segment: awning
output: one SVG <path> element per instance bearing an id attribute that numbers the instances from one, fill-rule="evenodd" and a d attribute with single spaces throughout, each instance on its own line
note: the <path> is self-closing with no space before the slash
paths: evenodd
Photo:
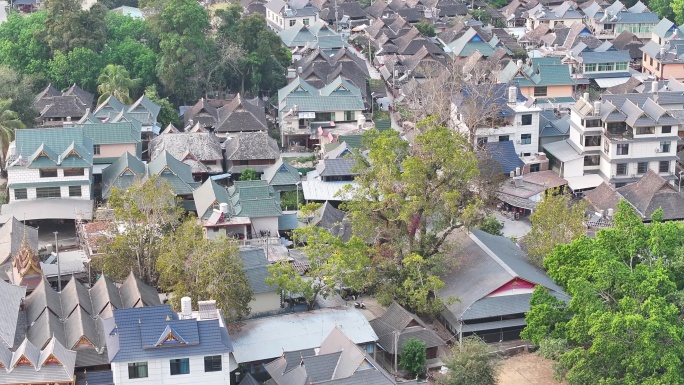
<path id="1" fill-rule="evenodd" d="M 467 325 L 466 324 L 462 325 L 461 332 L 465 333 L 492 330 L 496 330 L 511 327 L 526 326 L 526 322 L 524 318 L 519 318 L 515 319 L 498 321 L 479 323 Z"/>
<path id="2" fill-rule="evenodd" d="M 211 176 L 210 179 L 216 181 L 216 180 L 220 180 L 228 178 L 233 174 L 230 173 L 223 173 L 225 174 L 220 174 Z"/>
<path id="3" fill-rule="evenodd" d="M 513 196 L 512 195 L 499 193 L 497 196 L 500 200 L 506 203 L 515 207 L 531 210 L 534 210 L 538 204 L 538 202 L 535 202 L 529 199 Z"/>
<path id="4" fill-rule="evenodd" d="M 607 88 L 619 85 L 621 85 L 627 82 L 631 77 L 620 77 L 618 78 L 598 78 L 593 80 L 598 84 L 599 88 Z"/>
<path id="5" fill-rule="evenodd" d="M 93 175 L 97 175 L 102 174 L 102 171 L 109 166 L 111 165 L 109 164 L 94 164 L 92 170 Z"/>
<path id="6" fill-rule="evenodd" d="M 562 162 L 566 162 L 582 158 L 584 157 L 576 151 L 574 147 L 570 144 L 568 139 L 562 141 L 554 142 L 543 145 L 543 149 L 548 152 L 548 153 Z"/>
<path id="7" fill-rule="evenodd" d="M 92 200 L 61 198 L 46 198 L 44 199 L 25 200 L 17 201 L 3 205 L 0 212 L 0 222 L 4 222 L 12 216 L 26 220 L 59 219 L 77 219 L 92 220 L 93 216 L 93 206 L 94 202 Z"/>
<path id="8" fill-rule="evenodd" d="M 348 201 L 352 198 L 349 194 L 341 193 L 342 189 L 348 186 L 356 187 L 356 183 L 343 181 L 330 182 L 326 182 L 318 180 L 308 180 L 302 182 L 302 190 L 305 200 L 310 201 Z"/>
<path id="9" fill-rule="evenodd" d="M 584 190 L 594 188 L 598 186 L 605 181 L 603 179 L 599 174 L 589 174 L 581 176 L 575 177 L 570 177 L 564 178 L 568 181 L 568 185 L 571 190 L 576 191 Z"/>

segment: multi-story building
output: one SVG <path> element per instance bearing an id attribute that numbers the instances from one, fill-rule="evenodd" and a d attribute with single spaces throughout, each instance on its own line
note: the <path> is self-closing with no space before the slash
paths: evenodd
<path id="1" fill-rule="evenodd" d="M 601 101 L 590 102 L 586 93 L 571 109 L 570 138 L 564 141 L 547 144 L 544 148 L 551 158 L 552 168 L 559 170 L 561 176 L 568 180 L 570 188 L 574 190 L 595 187 L 603 181 L 615 187 L 620 187 L 637 180 L 648 171 L 652 170 L 671 182 L 675 179 L 676 148 L 678 137 L 679 121 L 649 94 L 604 95 Z"/>
<path id="2" fill-rule="evenodd" d="M 266 18 L 268 27 L 274 31 L 278 32 L 299 23 L 305 26 L 311 25 L 318 20 L 318 15 L 319 9 L 311 4 L 310 0 L 291 0 L 287 1 L 281 0 L 271 0 L 265 4 L 266 12 Z"/>
<path id="3" fill-rule="evenodd" d="M 684 79 L 684 54 L 680 47 L 684 46 L 684 31 L 674 23 L 666 19 L 664 19 L 654 27 L 650 39 L 641 49 L 643 53 L 642 68 L 642 72 L 653 75 L 657 80 L 674 78 L 679 79 Z"/>
<path id="4" fill-rule="evenodd" d="M 468 125 L 468 115 L 481 113 L 485 110 L 491 111 L 490 115 L 481 126 L 476 128 L 474 145 L 482 147 L 489 142 L 513 141 L 516 153 L 522 157 L 530 156 L 538 151 L 540 113 L 542 110 L 526 99 L 520 92 L 518 87 L 510 87 L 506 84 L 496 84 L 494 85 L 484 85 L 476 90 L 465 90 L 452 99 L 452 120 L 454 128 L 460 132 L 467 133 L 471 131 Z"/>
<path id="5" fill-rule="evenodd" d="M 9 203 L 2 207 L 2 217 L 13 215 L 24 220 L 47 219 L 74 219 L 78 217 L 91 220 L 93 203 L 91 194 L 93 153 L 93 143 L 80 128 L 45 128 L 17 130 L 15 141 L 10 144 L 6 158 L 8 179 Z"/>
<path id="6" fill-rule="evenodd" d="M 628 8 L 618 0 L 613 3 L 604 10 L 597 0 L 584 9 L 587 23 L 597 37 L 604 39 L 611 39 L 616 37 L 624 31 L 628 31 L 643 39 L 649 38 L 654 27 L 659 23 L 660 19 L 657 13 L 649 11 L 645 4 L 639 1 L 633 6 Z"/>

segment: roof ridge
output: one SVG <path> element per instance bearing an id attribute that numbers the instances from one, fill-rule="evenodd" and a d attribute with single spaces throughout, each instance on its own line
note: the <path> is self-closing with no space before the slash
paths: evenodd
<path id="1" fill-rule="evenodd" d="M 515 277 L 518 277 L 518 274 L 509 266 L 502 260 L 473 233 L 471 232 L 469 236 L 482 250 L 503 268 L 506 272 Z"/>

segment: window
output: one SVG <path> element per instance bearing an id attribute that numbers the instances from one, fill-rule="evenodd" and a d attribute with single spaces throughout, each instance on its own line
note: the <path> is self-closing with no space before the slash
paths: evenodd
<path id="1" fill-rule="evenodd" d="M 536 172 L 540 171 L 540 165 L 539 163 L 535 163 L 530 165 L 530 172 Z"/>
<path id="2" fill-rule="evenodd" d="M 653 58 L 651 58 L 653 57 L 649 58 L 649 63 L 652 67 L 653 65 Z"/>
<path id="3" fill-rule="evenodd" d="M 531 134 L 522 134 L 521 137 L 521 144 L 531 144 Z"/>
<path id="4" fill-rule="evenodd" d="M 327 112 L 322 112 L 318 113 L 315 113 L 315 117 L 314 120 L 318 122 L 325 121 L 330 121 L 334 120 L 333 113 Z"/>
<path id="5" fill-rule="evenodd" d="M 524 126 L 533 124 L 532 123 L 532 115 L 530 114 L 526 114 L 521 116 L 521 125 L 525 125 Z"/>
<path id="6" fill-rule="evenodd" d="M 636 134 L 639 135 L 655 134 L 655 127 L 637 127 L 636 130 Z"/>
<path id="7" fill-rule="evenodd" d="M 304 19 L 303 20 L 303 25 L 308 26 L 309 24 L 309 20 L 310 19 L 306 18 Z"/>
<path id="8" fill-rule="evenodd" d="M 94 145 L 93 146 L 93 154 L 96 155 L 100 155 L 100 145 L 96 145 L 98 144 Z"/>
<path id="9" fill-rule="evenodd" d="M 585 136 L 584 142 L 584 146 L 590 147 L 591 146 L 600 146 L 601 144 L 601 136 L 596 135 L 593 135 L 589 136 Z"/>
<path id="10" fill-rule="evenodd" d="M 375 349 L 375 344 L 371 343 L 365 345 L 365 349 L 366 353 L 370 354 L 374 353 Z"/>
<path id="11" fill-rule="evenodd" d="M 129 363 L 128 366 L 129 379 L 148 378 L 148 366 L 147 362 L 138 362 L 136 363 Z"/>
<path id="12" fill-rule="evenodd" d="M 36 188 L 36 192 L 37 198 L 57 198 L 61 197 L 61 194 L 60 187 L 43 187 L 39 188 Z"/>
<path id="13" fill-rule="evenodd" d="M 585 123 L 585 127 L 588 128 L 602 127 L 602 121 L 599 119 L 593 119 L 589 120 L 586 120 Z"/>
<path id="14" fill-rule="evenodd" d="M 639 174 L 643 174 L 647 172 L 649 167 L 649 163 L 647 162 L 639 162 L 637 165 L 637 173 Z"/>
<path id="15" fill-rule="evenodd" d="M 626 175 L 627 173 L 627 168 L 628 164 L 627 163 L 623 163 L 621 164 L 617 164 L 616 176 L 617 175 Z"/>
<path id="16" fill-rule="evenodd" d="M 584 157 L 584 166 L 598 166 L 600 161 L 600 156 L 598 155 L 588 155 Z"/>
<path id="17" fill-rule="evenodd" d="M 671 148 L 671 142 L 667 141 L 662 141 L 664 142 L 660 142 L 660 152 L 663 153 L 669 153 Z"/>
<path id="18" fill-rule="evenodd" d="M 63 170 L 64 174 L 65 177 L 74 176 L 84 176 L 85 174 L 84 168 L 67 168 Z"/>
<path id="19" fill-rule="evenodd" d="M 523 153 L 523 157 L 526 157 L 531 156 L 531 153 L 527 152 L 528 153 Z"/>
<path id="20" fill-rule="evenodd" d="M 14 189 L 14 194 L 15 200 L 20 200 L 27 199 L 27 190 L 26 188 L 23 188 L 19 189 Z"/>
<path id="21" fill-rule="evenodd" d="M 587 72 L 595 72 L 597 68 L 597 67 L 596 63 L 592 63 L 588 64 L 584 64 L 584 71 Z"/>
<path id="22" fill-rule="evenodd" d="M 499 142 L 511 141 L 510 140 L 509 135 L 502 135 L 498 137 Z"/>
<path id="23" fill-rule="evenodd" d="M 621 182 L 623 183 L 615 183 L 615 188 L 618 188 L 626 186 L 628 184 L 625 182 Z"/>
<path id="24" fill-rule="evenodd" d="M 290 20 L 289 23 L 290 26 L 294 26 L 296 22 L 295 20 Z"/>
<path id="25" fill-rule="evenodd" d="M 41 169 L 39 170 L 40 178 L 54 177 L 57 177 L 57 169 Z"/>
<path id="26" fill-rule="evenodd" d="M 542 86 L 538 87 L 534 87 L 534 96 L 536 97 L 543 96 L 547 96 L 547 87 L 545 86 Z"/>
<path id="27" fill-rule="evenodd" d="M 673 126 L 662 126 L 661 131 L 663 134 L 667 134 L 671 133 L 672 127 Z"/>
<path id="28" fill-rule="evenodd" d="M 656 70 L 659 70 L 660 68 L 660 63 L 658 62 L 656 62 Z"/>
<path id="29" fill-rule="evenodd" d="M 617 144 L 617 150 L 616 155 L 628 155 L 629 153 L 629 144 Z"/>
<path id="30" fill-rule="evenodd" d="M 222 369 L 222 356 L 220 355 L 217 355 L 213 356 L 205 356 L 204 359 L 204 368 L 205 372 L 210 372 L 221 371 Z"/>
<path id="31" fill-rule="evenodd" d="M 660 161 L 659 164 L 659 172 L 661 173 L 665 173 L 670 171 L 670 162 L 668 161 Z"/>
<path id="32" fill-rule="evenodd" d="M 355 120 L 355 111 L 345 111 L 344 114 L 344 120 L 347 121 L 351 121 Z"/>
<path id="33" fill-rule="evenodd" d="M 80 186 L 69 186 L 69 197 L 81 197 L 82 195 L 82 186 L 78 185 Z"/>
<path id="34" fill-rule="evenodd" d="M 615 67 L 614 64 L 615 63 L 599 63 L 598 66 L 598 70 L 599 72 L 604 71 L 613 71 Z"/>
<path id="35" fill-rule="evenodd" d="M 190 374 L 189 362 L 189 358 L 183 358 L 181 359 L 174 359 L 170 360 L 170 374 L 173 375 Z"/>
<path id="36" fill-rule="evenodd" d="M 629 63 L 623 62 L 621 63 L 616 63 L 616 65 L 615 69 L 617 70 L 621 70 L 623 71 L 627 70 L 628 64 Z"/>

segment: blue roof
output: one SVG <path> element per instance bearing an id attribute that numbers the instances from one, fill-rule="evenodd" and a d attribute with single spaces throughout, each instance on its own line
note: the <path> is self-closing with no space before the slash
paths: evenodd
<path id="1" fill-rule="evenodd" d="M 491 158 L 500 164 L 504 173 L 507 174 L 519 167 L 524 167 L 524 162 L 519 157 L 516 152 L 513 141 L 503 141 L 499 142 L 489 142 L 485 144 L 485 150 Z"/>
<path id="2" fill-rule="evenodd" d="M 198 319 L 179 319 L 177 313 L 173 312 L 169 305 L 114 310 L 114 316 L 103 321 L 110 362 L 126 362 L 143 361 L 159 358 L 172 358 L 181 355 L 187 356 L 216 355 L 233 351 L 232 343 L 225 327 L 221 327 L 218 319 L 196 320 Z"/>

